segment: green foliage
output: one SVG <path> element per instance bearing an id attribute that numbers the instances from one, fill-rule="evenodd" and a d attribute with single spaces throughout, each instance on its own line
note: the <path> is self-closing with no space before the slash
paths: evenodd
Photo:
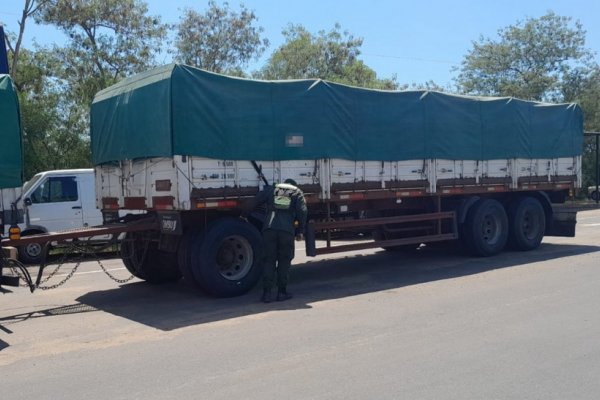
<path id="1" fill-rule="evenodd" d="M 241 4 L 239 13 L 231 10 L 228 3 L 224 2 L 222 6 L 218 6 L 215 1 L 209 1 L 209 8 L 203 13 L 187 8 L 176 27 L 178 29 L 175 44 L 177 49 L 176 56 L 177 61 L 215 72 L 236 75 L 243 75 L 242 67 L 246 66 L 251 59 L 260 57 L 269 44 L 268 39 L 260 39 L 264 28 L 253 26 L 257 19 L 253 11 L 250 11 Z"/>
<path id="2" fill-rule="evenodd" d="M 570 79 L 564 82 L 563 89 L 565 100 L 579 103 L 582 108 L 584 116 L 584 130 L 591 132 L 600 132 L 600 67 L 596 66 L 588 71 L 581 71 L 577 74 L 573 74 Z M 583 188 L 596 184 L 596 150 L 594 137 L 586 137 L 584 142 L 583 161 Z"/>
<path id="3" fill-rule="evenodd" d="M 19 24 L 24 28 L 26 18 L 33 16 L 37 22 L 55 26 L 64 32 L 68 38 L 65 47 L 41 48 L 37 47 L 33 50 L 11 48 L 11 58 L 19 68 L 15 70 L 14 79 L 19 92 L 24 138 L 24 166 L 26 179 L 41 170 L 86 167 L 91 166 L 89 144 L 89 108 L 95 93 L 129 74 L 143 71 L 152 65 L 166 35 L 166 26 L 160 23 L 160 18 L 147 16 L 146 3 L 136 0 L 26 0 L 24 7 L 26 14 Z"/>
<path id="4" fill-rule="evenodd" d="M 510 96 L 537 101 L 574 102 L 580 104 L 584 115 L 584 130 L 589 131 L 600 131 L 600 69 L 593 61 L 593 53 L 585 47 L 586 32 L 578 21 L 549 12 L 540 18 L 531 18 L 498 31 L 499 40 L 481 39 L 473 44 L 473 48 L 464 58 L 457 81 L 460 90 L 465 93 L 483 95 Z M 585 138 L 583 153 L 583 187 L 585 188 L 595 182 L 595 138 Z"/>
<path id="5" fill-rule="evenodd" d="M 49 0 L 35 16 L 37 22 L 54 25 L 63 31 L 69 38 L 67 46 L 63 48 L 55 47 L 53 51 L 61 61 L 62 68 L 56 74 L 65 81 L 68 93 L 72 96 L 75 105 L 87 108 L 90 104 L 95 93 L 129 74 L 140 72 L 154 65 L 154 57 L 160 50 L 166 35 L 166 26 L 160 23 L 160 17 L 147 16 L 147 4 L 138 0 Z"/>
<path id="6" fill-rule="evenodd" d="M 273 52 L 266 65 L 255 76 L 264 79 L 295 79 L 318 78 L 349 85 L 382 89 L 397 89 L 395 78 L 381 80 L 377 78 L 376 73 L 358 58 L 363 40 L 359 38 L 355 38 L 347 32 L 340 32 L 341 26 L 337 24 L 330 32 L 320 31 L 315 36 L 300 25 L 290 25 L 283 32 L 285 43 Z"/>
<path id="7" fill-rule="evenodd" d="M 65 97 L 61 88 L 53 77 L 53 73 L 59 62 L 52 52 L 40 49 L 34 52 L 23 49 L 20 54 L 19 69 L 14 79 L 18 82 L 19 97 L 24 135 L 23 139 L 24 153 L 24 171 L 25 179 L 29 179 L 34 174 L 43 170 L 90 166 L 89 145 L 87 138 L 82 134 L 85 130 L 84 120 L 77 112 L 77 108 L 65 107 Z"/>
<path id="8" fill-rule="evenodd" d="M 460 89 L 465 93 L 481 95 L 493 95 L 510 96 L 532 100 L 561 100 L 560 91 L 562 82 L 579 67 L 586 66 L 590 60 L 591 54 L 585 47 L 585 32 L 579 22 L 572 23 L 571 18 L 559 16 L 550 12 L 539 18 L 531 18 L 498 31 L 498 41 L 481 37 L 478 42 L 473 42 L 473 47 L 465 57 L 457 79 Z"/>

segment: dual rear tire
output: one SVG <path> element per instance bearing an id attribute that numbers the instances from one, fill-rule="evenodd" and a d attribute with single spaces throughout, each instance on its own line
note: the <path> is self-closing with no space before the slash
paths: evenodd
<path id="1" fill-rule="evenodd" d="M 525 251 L 532 250 L 539 246 L 543 238 L 546 225 L 546 216 L 540 201 L 533 197 L 520 197 L 511 203 L 506 209 L 500 202 L 494 199 L 480 199 L 469 209 L 466 219 L 462 226 L 461 239 L 469 251 L 476 256 L 490 256 L 501 252 L 507 244 L 514 249 Z"/>
<path id="2" fill-rule="evenodd" d="M 144 232 L 133 232 L 127 234 L 121 243 L 120 250 L 120 255 L 127 270 L 133 275 L 138 278 L 153 284 L 158 284 L 172 282 L 179 280 L 182 276 L 177 266 L 177 259 L 176 254 L 164 251 L 158 249 L 158 242 Z"/>
<path id="3" fill-rule="evenodd" d="M 229 297 L 241 295 L 253 288 L 262 275 L 262 266 L 260 254 L 262 239 L 260 232 L 253 225 L 238 218 L 224 218 L 216 221 L 203 230 L 193 229 L 186 232 L 180 242 L 178 264 L 185 280 L 191 282 L 206 292 L 218 297 Z"/>
<path id="4" fill-rule="evenodd" d="M 226 297 L 241 295 L 252 289 L 262 275 L 262 265 L 260 261 L 260 253 L 262 238 L 258 229 L 251 224 L 238 218 L 223 218 L 212 223 L 204 229 L 191 229 L 185 232 L 180 241 L 177 253 L 166 252 L 158 249 L 158 240 L 145 233 L 129 233 L 121 244 L 121 258 L 131 274 L 150 283 L 156 284 L 177 281 L 183 276 L 185 281 L 189 282 L 215 296 Z"/>

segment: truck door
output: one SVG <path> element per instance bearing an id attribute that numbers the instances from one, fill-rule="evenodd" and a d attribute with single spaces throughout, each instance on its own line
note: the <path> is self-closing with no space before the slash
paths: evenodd
<path id="1" fill-rule="evenodd" d="M 78 175 L 77 177 L 79 186 L 79 195 L 81 202 L 83 213 L 82 212 L 83 227 L 101 225 L 103 220 L 101 211 L 96 208 L 96 201 L 94 173 Z"/>
<path id="2" fill-rule="evenodd" d="M 48 231 L 55 231 L 74 228 L 79 228 L 83 226 L 83 218 L 81 198 L 78 188 L 78 184 L 76 176 L 50 176 L 43 180 L 25 201 L 27 205 L 27 225 L 43 227 Z"/>

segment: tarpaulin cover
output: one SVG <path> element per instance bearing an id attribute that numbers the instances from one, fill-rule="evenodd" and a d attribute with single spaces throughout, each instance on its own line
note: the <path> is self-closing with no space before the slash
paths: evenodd
<path id="1" fill-rule="evenodd" d="M 0 74 L 0 138 L 1 142 L 0 147 L 0 189 L 19 187 L 22 185 L 22 153 L 21 130 L 19 106 L 17 94 L 10 76 Z"/>
<path id="2" fill-rule="evenodd" d="M 284 160 L 330 158 L 394 161 L 429 158 L 478 160 L 512 158 L 550 158 L 580 155 L 582 151 L 583 126 L 581 109 L 575 104 L 549 104 L 524 101 L 511 98 L 490 98 L 458 96 L 429 91 L 382 91 L 356 88 L 320 80 L 264 81 L 233 78 L 174 63 L 129 78 L 98 93 L 92 105 L 91 116 L 92 157 L 95 164 L 127 159 L 183 155 L 232 160 Z"/>

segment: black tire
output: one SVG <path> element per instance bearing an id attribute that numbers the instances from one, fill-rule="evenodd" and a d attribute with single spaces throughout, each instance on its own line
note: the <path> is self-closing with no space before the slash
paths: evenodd
<path id="1" fill-rule="evenodd" d="M 249 291 L 261 277 L 263 266 L 259 259 L 262 239 L 259 231 L 253 225 L 238 218 L 225 218 L 212 223 L 202 234 L 193 236 L 191 248 L 190 268 L 197 283 L 203 290 L 215 296 L 222 297 L 229 297 L 241 295 Z"/>
<path id="2" fill-rule="evenodd" d="M 597 191 L 593 191 L 590 195 L 590 197 L 593 201 L 597 201 L 599 198 L 599 193 Z"/>
<path id="3" fill-rule="evenodd" d="M 20 246 L 18 248 L 18 257 L 21 262 L 25 264 L 40 264 L 42 260 L 43 256 L 44 248 L 44 244 L 40 243 L 29 243 L 31 244 Z M 29 231 L 22 234 L 23 237 L 30 235 L 40 234 L 45 232 L 39 231 Z M 46 259 L 48 255 L 49 245 L 46 249 Z"/>
<path id="4" fill-rule="evenodd" d="M 177 257 L 175 253 L 171 253 L 159 250 L 157 242 L 152 240 L 141 233 L 127 233 L 126 237 L 121 243 L 120 250 L 120 254 L 124 264 L 128 271 L 137 278 L 141 279 L 153 284 L 158 284 L 176 281 L 180 279 L 182 275 L 177 265 Z"/>
<path id="5" fill-rule="evenodd" d="M 44 245 L 39 243 L 32 243 L 23 246 L 19 246 L 18 251 L 18 255 L 21 262 L 25 264 L 41 264 L 44 249 Z"/>
<path id="6" fill-rule="evenodd" d="M 191 267 L 191 255 L 194 244 L 199 243 L 201 232 L 195 229 L 191 229 L 186 231 L 185 231 L 181 239 L 178 250 L 178 267 L 183 277 L 185 283 L 194 286 L 198 286 Z"/>
<path id="7" fill-rule="evenodd" d="M 510 227 L 509 234 L 509 243 L 511 247 L 519 250 L 526 251 L 536 249 L 540 244 L 544 236 L 546 225 L 546 218 L 544 210 L 541 204 L 536 198 L 530 197 L 522 197 L 510 205 L 508 214 Z"/>
<path id="8" fill-rule="evenodd" d="M 493 199 L 481 199 L 470 208 L 462 230 L 463 234 L 461 239 L 467 248 L 473 255 L 480 256 L 492 256 L 502 251 L 507 243 L 509 228 L 507 215 L 502 204 Z"/>

